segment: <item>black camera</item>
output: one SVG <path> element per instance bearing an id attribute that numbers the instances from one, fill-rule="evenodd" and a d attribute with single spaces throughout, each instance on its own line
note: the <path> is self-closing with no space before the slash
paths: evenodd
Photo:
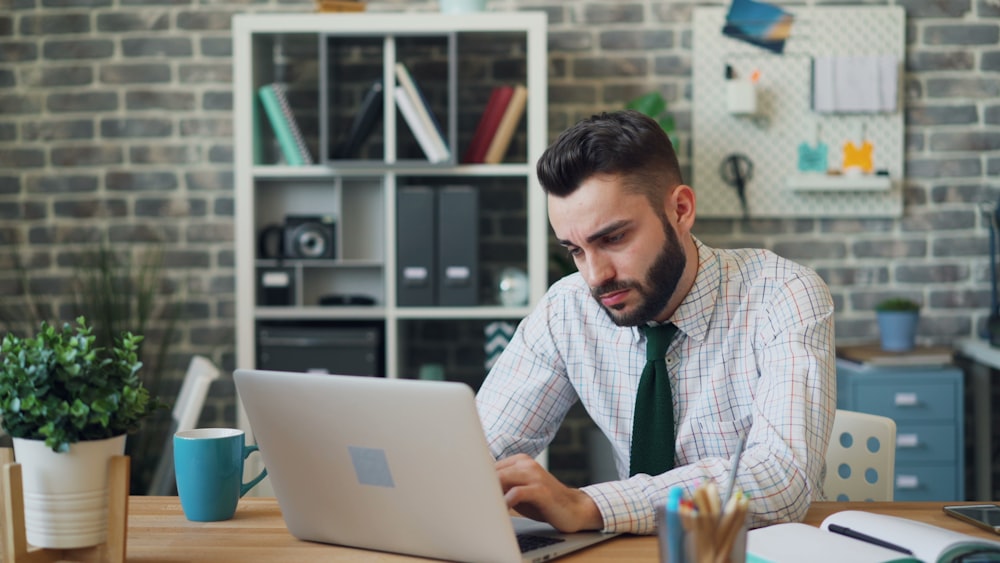
<path id="1" fill-rule="evenodd" d="M 272 225 L 264 228 L 260 234 L 259 249 L 261 258 L 325 259 L 335 258 L 335 222 L 331 216 L 309 216 L 291 215 L 286 217 L 284 225 Z"/>

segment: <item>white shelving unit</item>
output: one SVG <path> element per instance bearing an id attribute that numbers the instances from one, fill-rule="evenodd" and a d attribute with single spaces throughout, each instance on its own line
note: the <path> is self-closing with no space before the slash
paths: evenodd
<path id="1" fill-rule="evenodd" d="M 479 14 L 397 13 L 327 14 L 240 14 L 233 18 L 236 313 L 237 368 L 257 367 L 259 322 L 336 322 L 367 321 L 381 326 L 383 332 L 385 377 L 404 377 L 401 352 L 405 344 L 401 323 L 424 320 L 520 320 L 547 289 L 547 222 L 544 196 L 533 169 L 547 142 L 547 22 L 544 12 L 492 12 Z M 524 307 L 507 307 L 485 298 L 471 307 L 405 307 L 397 304 L 396 190 L 409 184 L 466 184 L 477 186 L 498 182 L 525 203 L 524 259 L 516 265 L 528 273 L 530 302 Z M 373 72 L 387 84 L 395 84 L 394 65 L 400 59 L 412 66 L 423 62 L 413 52 L 415 44 L 442 58 L 446 73 L 414 77 L 438 94 L 438 113 L 453 157 L 447 162 L 431 164 L 405 144 L 410 133 L 390 94 L 384 96 L 381 126 L 371 137 L 371 156 L 354 160 L 335 160 L 325 157 L 335 142 L 333 104 L 327 102 L 354 73 Z M 460 107 L 459 98 L 467 88 L 491 88 L 478 73 L 464 73 L 467 53 L 479 44 L 482 59 L 487 47 L 514 61 L 522 75 L 487 78 L 495 82 L 519 80 L 530 91 L 517 141 L 502 164 L 458 164 L 482 108 Z M 291 75 L 296 78 L 288 97 L 308 137 L 316 139 L 318 165 L 284 166 L 260 149 L 274 141 L 265 137 L 264 118 L 255 100 L 257 88 Z M 335 216 L 335 256 L 321 259 L 273 259 L 260 257 L 258 242 L 261 230 L 291 214 L 321 214 Z M 294 280 L 295 298 L 289 305 L 261 306 L 258 294 L 258 274 L 262 268 L 284 267 Z M 361 291 L 375 298 L 374 306 L 322 306 L 316 300 L 325 293 Z M 312 64 L 317 84 L 307 84 L 308 94 L 296 97 L 295 86 L 302 86 L 301 72 Z M 349 73 L 327 71 L 338 64 L 357 66 Z M 242 410 L 238 408 L 239 426 L 248 429 Z M 315 107 L 299 105 L 312 94 Z M 308 130 L 311 123 L 319 123 L 319 131 Z M 314 50 L 302 55 L 302 45 Z"/>

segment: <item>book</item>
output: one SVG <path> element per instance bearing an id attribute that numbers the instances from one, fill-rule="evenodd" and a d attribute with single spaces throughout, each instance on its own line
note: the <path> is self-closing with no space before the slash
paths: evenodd
<path id="1" fill-rule="evenodd" d="M 946 346 L 918 346 L 909 351 L 897 352 L 883 350 L 879 344 L 869 344 L 867 345 L 845 346 L 838 346 L 836 350 L 837 357 L 860 367 L 900 367 L 939 366 L 951 364 L 953 360 L 954 349 Z"/>
<path id="2" fill-rule="evenodd" d="M 428 159 L 433 163 L 442 162 L 448 159 L 448 155 L 441 152 L 430 136 L 430 132 L 422 122 L 418 114 L 414 104 L 403 86 L 396 86 L 394 89 L 394 96 L 397 106 L 417 140 Z"/>
<path id="3" fill-rule="evenodd" d="M 344 141 L 335 148 L 332 154 L 333 158 L 344 159 L 356 157 L 364 140 L 370 135 L 383 111 L 384 85 L 380 78 L 374 82 L 365 93 L 352 122 L 347 136 Z"/>
<path id="4" fill-rule="evenodd" d="M 424 130 L 426 135 L 435 148 L 435 152 L 444 156 L 440 161 L 450 159 L 450 153 L 441 128 L 434 117 L 429 105 L 426 99 L 416 84 L 404 63 L 398 61 L 395 66 L 395 73 L 399 84 L 404 90 L 412 105 L 419 123 Z"/>
<path id="5" fill-rule="evenodd" d="M 258 95 L 266 115 L 277 140 L 286 164 L 292 166 L 306 165 L 314 163 L 300 129 L 295 119 L 288 100 L 284 85 L 277 83 L 262 85 L 258 90 Z"/>
<path id="6" fill-rule="evenodd" d="M 485 108 L 475 129 L 469 145 L 462 159 L 462 163 L 483 163 L 490 143 L 496 132 L 505 110 L 514 92 L 514 86 L 504 85 L 493 88 L 487 101 Z"/>
<path id="7" fill-rule="evenodd" d="M 507 151 L 514 133 L 525 111 L 528 92 L 525 86 L 520 84 L 515 87 L 511 98 L 497 127 L 496 133 L 492 138 L 484 158 L 484 162 L 490 164 L 500 163 Z"/>
<path id="8" fill-rule="evenodd" d="M 844 562 L 859 563 L 909 562 L 922 563 L 948 563 L 959 560 L 963 554 L 976 553 L 990 554 L 1000 558 L 1000 541 L 989 540 L 905 518 L 862 511 L 847 510 L 832 514 L 823 521 L 820 528 L 800 523 L 785 523 L 752 530 L 747 533 L 747 563 L 840 563 Z"/>

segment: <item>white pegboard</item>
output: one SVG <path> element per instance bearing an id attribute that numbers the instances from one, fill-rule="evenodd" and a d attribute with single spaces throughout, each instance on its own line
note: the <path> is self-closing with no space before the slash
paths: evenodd
<path id="1" fill-rule="evenodd" d="M 742 209 L 735 189 L 720 178 L 720 165 L 729 154 L 741 153 L 753 161 L 753 175 L 747 185 L 749 217 L 787 217 L 900 216 L 902 211 L 904 140 L 902 73 L 905 51 L 905 15 L 902 7 L 849 7 L 783 8 L 794 14 L 794 23 L 781 55 L 722 34 L 727 8 L 696 7 L 693 22 L 693 186 L 697 194 L 699 217 L 741 217 Z M 823 114 L 811 111 L 812 65 L 813 56 L 875 56 L 892 55 L 898 59 L 897 103 L 895 112 L 860 114 Z M 789 188 L 786 181 L 797 174 L 798 145 L 803 142 L 813 145 L 819 133 L 818 139 L 827 145 L 829 168 L 839 169 L 844 143 L 865 138 L 874 144 L 874 169 L 889 171 L 889 189 L 874 190 L 851 185 L 806 191 Z M 752 117 L 730 114 L 726 98 L 726 68 L 728 64 L 739 78 L 757 71 L 758 112 Z"/>

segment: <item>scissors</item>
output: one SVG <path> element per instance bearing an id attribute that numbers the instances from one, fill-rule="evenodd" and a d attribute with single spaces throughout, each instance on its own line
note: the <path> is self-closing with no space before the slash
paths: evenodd
<path id="1" fill-rule="evenodd" d="M 753 173 L 753 162 L 745 155 L 741 153 L 731 153 L 724 158 L 720 166 L 719 173 L 723 181 L 735 189 L 739 198 L 744 218 L 749 218 L 749 213 L 746 195 L 746 191 L 747 183 L 752 179 Z"/>

